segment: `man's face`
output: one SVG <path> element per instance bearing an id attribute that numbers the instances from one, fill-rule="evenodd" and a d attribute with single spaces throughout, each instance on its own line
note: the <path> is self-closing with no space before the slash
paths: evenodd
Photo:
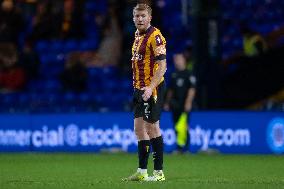
<path id="1" fill-rule="evenodd" d="M 13 5 L 14 7 L 13 1 L 9 0 L 4 0 L 1 5 L 2 9 L 2 10 L 7 11 L 11 11 L 13 9 Z"/>
<path id="2" fill-rule="evenodd" d="M 173 57 L 176 69 L 182 71 L 180 70 L 184 70 L 186 67 L 186 61 L 185 57 L 181 54 L 175 54 Z"/>
<path id="3" fill-rule="evenodd" d="M 147 30 L 150 25 L 151 19 L 152 19 L 151 14 L 150 16 L 147 10 L 143 10 L 141 11 L 135 10 L 133 15 L 134 15 L 133 19 L 136 27 L 139 31 L 139 32 L 143 32 Z"/>

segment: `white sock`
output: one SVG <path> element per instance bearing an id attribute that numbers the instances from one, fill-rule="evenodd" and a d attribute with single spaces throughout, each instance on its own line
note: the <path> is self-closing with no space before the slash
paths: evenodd
<path id="1" fill-rule="evenodd" d="M 147 172 L 147 169 L 143 169 L 139 168 L 138 167 L 137 172 L 144 174 L 148 173 Z"/>
<path id="2" fill-rule="evenodd" d="M 154 170 L 155 173 L 163 173 L 163 170 Z"/>

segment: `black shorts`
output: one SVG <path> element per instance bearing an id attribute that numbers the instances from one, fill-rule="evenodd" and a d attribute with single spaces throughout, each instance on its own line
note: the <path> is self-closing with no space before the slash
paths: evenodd
<path id="1" fill-rule="evenodd" d="M 134 112 L 134 116 L 135 118 L 142 117 L 146 122 L 153 123 L 154 123 L 161 119 L 160 118 L 161 113 L 164 101 L 165 93 L 166 91 L 165 82 L 163 82 L 158 86 L 157 91 L 157 100 L 155 103 L 153 96 L 152 96 L 146 101 L 143 100 L 142 96 L 144 92 L 144 91 L 136 89 L 135 88 L 133 98 Z"/>

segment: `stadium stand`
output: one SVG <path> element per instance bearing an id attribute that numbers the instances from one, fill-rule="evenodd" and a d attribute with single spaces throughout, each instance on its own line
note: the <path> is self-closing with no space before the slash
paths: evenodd
<path id="1" fill-rule="evenodd" d="M 132 93 L 131 78 L 128 74 L 122 74 L 119 66 L 87 67 L 88 74 L 87 85 L 87 90 L 79 93 L 70 91 L 66 92 L 62 90 L 62 86 L 59 80 L 59 74 L 63 71 L 67 55 L 73 52 L 81 52 L 96 51 L 101 41 L 101 31 L 102 25 L 100 19 L 105 19 L 108 15 L 108 8 L 109 4 L 103 0 L 85 0 L 82 7 L 84 23 L 84 37 L 64 39 L 57 38 L 36 40 L 34 44 L 34 50 L 40 56 L 39 77 L 29 80 L 25 90 L 15 92 L 7 94 L 1 92 L 0 105 L 0 112 L 79 112 L 102 111 L 129 111 L 131 107 L 131 97 Z M 221 14 L 222 37 L 222 58 L 225 59 L 242 50 L 243 42 L 238 26 L 244 22 L 267 38 L 272 39 L 271 35 L 280 31 L 284 24 L 283 20 L 284 14 L 284 2 L 280 0 L 233 0 L 229 3 L 225 0 L 220 0 L 222 15 Z M 183 14 L 181 10 L 182 6 L 182 1 L 161 0 L 157 2 L 157 7 L 161 15 L 162 28 L 167 36 L 169 63 L 168 75 L 173 69 L 170 56 L 177 51 L 184 51 L 191 43 L 191 15 L 187 19 L 187 24 L 185 24 Z M 228 95 L 228 99 L 224 103 L 223 108 L 243 108 L 279 91 L 284 87 L 280 84 L 257 99 L 251 91 L 243 95 L 250 96 L 246 99 L 240 99 L 235 106 L 228 106 L 235 97 L 233 94 L 239 94 L 232 90 Z M 17 6 L 23 12 L 27 23 L 31 23 L 35 11 L 28 12 L 27 6 L 24 1 L 17 1 Z M 25 30 L 19 37 L 20 42 L 27 38 L 32 29 L 31 25 L 27 24 Z M 274 46 L 281 47 L 284 45 L 283 34 L 276 39 L 277 43 L 273 43 Z M 61 6 L 63 1 L 58 1 L 54 6 L 50 11 Z M 242 71 L 249 71 L 248 76 L 256 67 L 250 69 L 246 68 Z M 227 82 L 227 89 L 232 87 L 233 82 Z M 191 9 L 192 0 L 188 0 L 188 5 Z M 231 79 L 235 75 L 230 75 L 242 72 L 229 73 Z M 250 84 L 254 85 L 256 81 L 252 79 Z M 278 77 L 270 82 L 277 82 Z M 241 90 L 240 85 L 234 87 Z M 233 81 L 236 85 L 238 79 Z M 235 70 L 232 65 L 230 70 Z M 33 10 L 35 5 L 31 4 Z M 278 66 L 273 69 L 277 70 Z M 19 48 L 21 50 L 22 43 Z"/>

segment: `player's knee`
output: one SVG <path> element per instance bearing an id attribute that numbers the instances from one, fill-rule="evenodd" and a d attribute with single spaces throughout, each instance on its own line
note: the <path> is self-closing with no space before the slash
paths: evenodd
<path id="1" fill-rule="evenodd" d="M 154 123 L 155 124 L 151 124 L 147 125 L 147 134 L 148 134 L 150 138 L 155 138 L 159 136 L 160 136 L 160 129 L 158 124 Z"/>
<path id="2" fill-rule="evenodd" d="M 152 128 L 147 128 L 146 131 L 146 132 L 151 138 L 151 132 L 152 134 L 151 129 Z"/>
<path id="3" fill-rule="evenodd" d="M 135 133 L 138 138 L 143 137 L 144 136 L 146 132 L 145 132 L 144 128 L 140 127 L 135 127 L 134 130 Z"/>

